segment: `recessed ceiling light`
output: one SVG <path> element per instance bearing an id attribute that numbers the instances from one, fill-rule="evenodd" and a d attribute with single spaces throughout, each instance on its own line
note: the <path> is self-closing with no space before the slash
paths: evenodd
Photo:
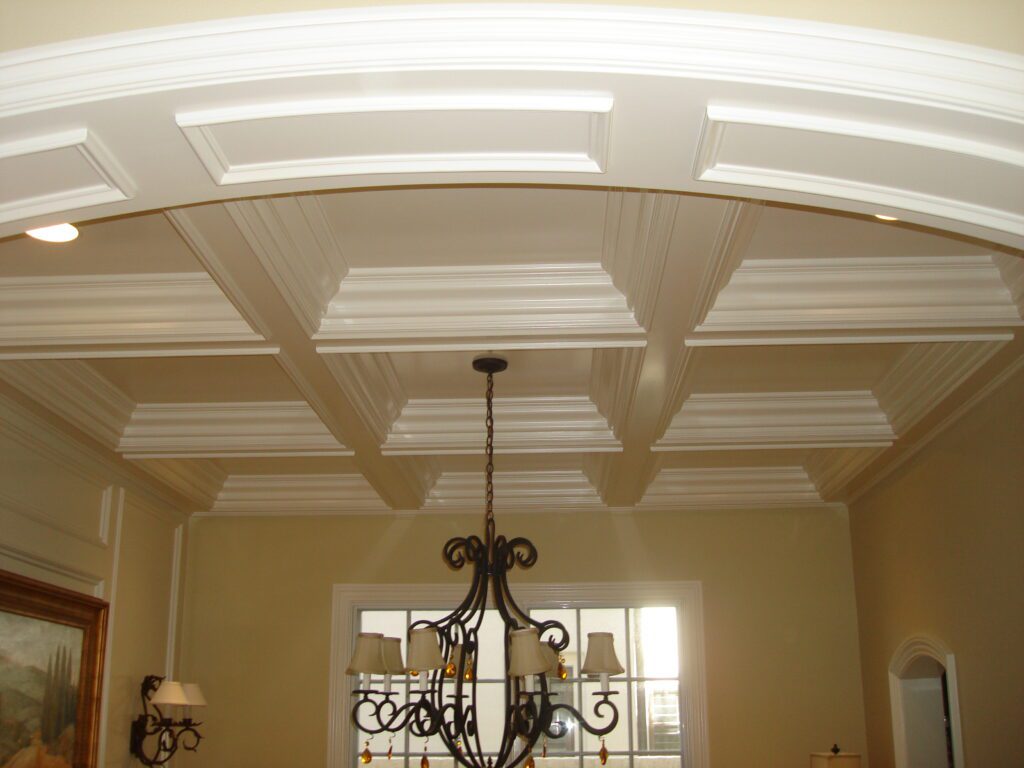
<path id="1" fill-rule="evenodd" d="M 55 225 L 27 230 L 26 234 L 36 239 L 47 242 L 58 243 L 68 242 L 77 238 L 79 233 L 77 228 L 68 222 Z"/>
<path id="2" fill-rule="evenodd" d="M 891 222 L 900 220 L 896 217 L 882 214 L 874 214 L 874 217 L 882 221 Z"/>

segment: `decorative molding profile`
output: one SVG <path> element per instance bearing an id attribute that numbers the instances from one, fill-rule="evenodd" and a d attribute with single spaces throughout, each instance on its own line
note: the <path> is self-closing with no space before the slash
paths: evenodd
<path id="1" fill-rule="evenodd" d="M 207 510 L 212 506 L 225 481 L 226 474 L 212 462 L 193 459 L 153 459 L 139 462 L 138 466 L 166 486 L 194 503 L 197 510 Z"/>
<path id="2" fill-rule="evenodd" d="M 451 267 L 352 268 L 330 304 L 316 337 L 319 352 L 429 351 L 433 350 L 478 349 L 492 341 L 507 349 L 645 346 L 644 332 L 633 316 L 623 295 L 612 284 L 610 276 L 596 263 Z"/>
<path id="3" fill-rule="evenodd" d="M 1010 294 L 1012 301 L 1016 304 L 1019 313 L 1024 319 L 1024 256 L 1013 255 L 1006 253 L 994 253 L 992 257 Z"/>
<path id="4" fill-rule="evenodd" d="M 890 663 L 888 674 L 893 731 L 894 756 L 896 768 L 913 768 L 908 758 L 907 727 L 903 705 L 903 691 L 902 680 L 915 674 L 913 667 L 923 659 L 929 659 L 942 666 L 945 673 L 946 698 L 949 706 L 948 718 L 952 739 L 954 768 L 965 767 L 955 656 L 943 642 L 922 635 L 908 638 L 897 648 Z"/>
<path id="5" fill-rule="evenodd" d="M 693 174 L 697 180 L 785 190 L 813 195 L 836 197 L 876 205 L 882 210 L 907 209 L 933 216 L 957 219 L 1020 236 L 1024 235 L 1024 197 L 1018 192 L 1024 185 L 1024 151 L 952 135 L 934 133 L 887 124 L 865 122 L 821 115 L 791 113 L 738 106 L 708 105 Z M 855 153 L 876 155 L 895 144 L 925 164 L 941 164 L 954 177 L 969 177 L 979 172 L 984 164 L 988 180 L 996 176 L 985 198 L 970 196 L 963 185 L 946 189 L 947 194 L 958 192 L 965 197 L 941 196 L 936 185 L 924 192 L 921 184 L 906 177 L 894 163 L 882 162 L 852 168 L 845 158 Z M 748 148 L 753 142 L 760 148 L 754 165 Z M 1008 203 L 1012 208 L 996 207 Z M 731 142 L 734 133 L 741 137 Z"/>
<path id="6" fill-rule="evenodd" d="M 137 405 L 116 449 L 129 459 L 312 456 L 351 456 L 352 451 L 339 442 L 305 401 L 289 402 L 266 402 L 163 403 Z"/>
<path id="7" fill-rule="evenodd" d="M 579 7 L 485 4 L 358 8 L 250 17 L 135 31 L 10 52 L 0 57 L 0 117 L 148 93 L 264 79 L 382 71 L 469 70 L 596 71 L 625 74 L 741 81 L 916 103 L 1001 120 L 1024 122 L 1024 110 L 1019 97 L 1024 59 L 1012 54 L 927 38 L 797 20 L 651 8 Z"/>
<path id="8" fill-rule="evenodd" d="M 843 493 L 847 485 L 885 452 L 886 448 L 843 448 L 816 450 L 809 455 L 804 465 L 807 472 L 813 481 L 823 499 L 827 501 L 844 501 Z"/>
<path id="9" fill-rule="evenodd" d="M 613 284 L 625 297 L 638 323 L 646 329 L 650 329 L 678 208 L 679 196 L 674 194 L 646 192 L 637 193 L 615 190 L 607 192 L 607 197 L 601 265 L 611 278 Z"/>
<path id="10" fill-rule="evenodd" d="M 580 470 L 539 470 L 539 471 L 495 472 L 495 508 L 500 513 L 542 510 L 604 509 L 604 505 L 596 490 L 585 475 Z M 458 512 L 479 510 L 484 480 L 483 472 L 445 472 L 439 478 L 425 501 L 422 511 Z"/>
<path id="11" fill-rule="evenodd" d="M 1003 329 L 1024 324 L 990 255 L 970 255 L 955 257 L 935 257 L 800 259 L 746 259 L 737 270 L 687 344 L 744 343 L 742 334 L 750 334 L 750 343 L 785 343 L 785 339 L 762 339 L 757 335 L 765 331 L 794 333 L 812 336 L 817 332 L 883 330 L 886 335 L 864 340 L 884 341 L 910 337 L 904 329 L 925 330 L 918 338 L 927 342 L 929 329 Z M 715 332 L 733 332 L 741 335 L 717 341 Z M 945 334 L 937 333 L 935 340 L 947 340 Z M 710 334 L 709 339 L 698 339 L 702 334 Z"/>
<path id="12" fill-rule="evenodd" d="M 599 348 L 593 350 L 589 386 L 589 396 L 600 414 L 605 417 L 616 438 L 621 441 L 626 430 L 636 397 L 642 368 L 646 352 L 645 348 Z"/>
<path id="13" fill-rule="evenodd" d="M 560 397 L 514 397 L 494 399 L 494 411 L 502 426 L 495 439 L 495 450 L 502 454 L 529 453 L 600 452 L 621 451 L 621 446 L 591 400 L 585 396 L 564 396 Z M 484 423 L 484 402 L 478 399 L 454 398 L 450 399 L 410 399 L 392 426 L 382 450 L 383 455 L 429 454 L 477 454 L 483 451 Z"/>
<path id="14" fill-rule="evenodd" d="M 229 475 L 210 510 L 195 513 L 200 517 L 227 516 L 296 516 L 383 513 L 391 511 L 361 474 L 312 475 Z"/>
<path id="15" fill-rule="evenodd" d="M 803 466 L 770 466 L 759 467 L 663 468 L 657 473 L 636 509 L 641 510 L 658 510 L 816 506 L 825 503 Z"/>
<path id="16" fill-rule="evenodd" d="M 95 134 L 83 127 L 4 143 L 0 143 L 0 177 L 4 177 L 4 185 L 0 194 L 0 223 L 41 215 L 130 199 L 134 194 L 134 185 L 117 161 Z"/>
<path id="17" fill-rule="evenodd" d="M 135 406 L 135 402 L 85 362 L 74 360 L 46 360 L 24 361 L 0 361 L 0 378 L 108 447 L 115 448 Z"/>
<path id="18" fill-rule="evenodd" d="M 918 344 L 908 349 L 875 387 L 878 400 L 898 435 L 903 435 L 970 377 L 976 371 L 996 354 L 1007 342 L 997 341 Z"/>
<path id="19" fill-rule="evenodd" d="M 316 333 L 328 305 L 348 271 L 348 266 L 317 196 L 291 197 L 246 200 L 224 203 L 225 208 L 288 303 L 293 313 L 310 336 Z"/>
<path id="20" fill-rule="evenodd" d="M 896 435 L 871 391 L 807 391 L 803 392 L 774 392 L 693 394 L 687 399 L 659 442 L 652 446 L 652 451 L 689 451 L 848 447 L 888 447 Z"/>
<path id="21" fill-rule="evenodd" d="M 384 443 L 392 426 L 397 419 L 408 400 L 391 359 L 386 353 L 322 355 L 323 361 L 357 412 L 364 424 L 380 444 Z"/>
<path id="22" fill-rule="evenodd" d="M 493 91 L 478 93 L 451 93 L 293 101 L 271 104 L 256 103 L 176 115 L 176 121 L 216 184 L 220 185 L 337 176 L 443 172 L 531 172 L 604 173 L 607 163 L 608 127 L 613 106 L 613 97 L 601 94 L 552 93 L 544 91 L 530 93 Z M 302 151 L 287 160 L 280 158 L 280 147 L 299 137 Z M 232 156 L 263 157 L 263 160 L 233 161 Z M 479 148 L 470 152 L 452 148 L 468 144 Z"/>
<path id="23" fill-rule="evenodd" d="M 263 338 L 253 331 L 206 273 L 172 273 L 168 274 L 138 274 L 0 278 L 0 346 L 10 350 L 9 357 L 28 356 L 41 347 L 85 347 L 101 345 L 175 345 L 215 342 L 264 342 Z"/>

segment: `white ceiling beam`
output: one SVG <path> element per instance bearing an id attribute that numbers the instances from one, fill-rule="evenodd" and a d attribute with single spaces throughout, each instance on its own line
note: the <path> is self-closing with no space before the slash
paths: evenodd
<path id="1" fill-rule="evenodd" d="M 186 459 L 158 459 L 134 462 L 133 464 L 165 485 L 191 501 L 194 505 L 193 512 L 200 513 L 211 508 L 225 481 L 226 473 L 209 460 Z"/>
<path id="2" fill-rule="evenodd" d="M 137 405 L 117 444 L 117 450 L 127 458 L 138 459 L 165 458 L 187 458 L 318 456 L 350 456 L 353 452 L 337 440 L 305 401 L 284 402 L 145 403 Z"/>
<path id="3" fill-rule="evenodd" d="M 654 478 L 638 506 L 637 510 L 677 510 L 681 509 L 746 508 L 816 506 L 824 503 L 816 487 L 802 466 L 779 466 L 775 467 L 684 468 L 662 469 Z"/>
<path id="4" fill-rule="evenodd" d="M 236 348 L 244 352 L 264 354 L 271 351 L 264 337 L 253 331 L 206 273 L 0 277 L 0 357 L 8 359 L 79 356 L 118 356 L 210 354 L 210 346 L 223 355 Z"/>
<path id="5" fill-rule="evenodd" d="M 498 266 L 357 268 L 350 269 L 314 337 L 320 352 L 364 352 L 481 349 L 493 344 L 506 349 L 527 349 L 644 346 L 644 329 L 638 324 L 623 295 L 613 286 L 611 278 L 598 263 L 552 263 Z"/>
<path id="6" fill-rule="evenodd" d="M 885 453 L 886 448 L 841 448 L 818 450 L 811 453 L 804 464 L 806 471 L 813 481 L 823 499 L 829 501 L 846 502 L 845 489 L 864 470 Z"/>
<path id="7" fill-rule="evenodd" d="M 621 445 L 591 400 L 584 396 L 562 396 L 558 397 L 507 397 L 494 400 L 494 417 L 501 425 L 495 436 L 495 451 L 502 454 L 521 453 L 612 452 L 621 450 Z M 382 450 L 385 455 L 414 455 L 483 454 L 486 432 L 484 426 L 485 403 L 481 399 L 463 398 L 441 399 L 410 399 L 392 426 Z"/>
<path id="8" fill-rule="evenodd" d="M 353 449 L 356 463 L 378 495 L 394 508 L 413 509 L 420 507 L 436 475 L 429 463 L 381 456 L 378 437 L 369 429 L 349 395 L 339 387 L 323 358 L 316 350 L 301 320 L 285 297 L 287 291 L 260 264 L 252 246 L 221 204 L 168 211 L 168 218 L 218 285 L 251 325 L 281 348 L 276 358 L 302 395 L 337 441 Z"/>
<path id="9" fill-rule="evenodd" d="M 896 436 L 877 400 L 870 391 L 804 391 L 798 392 L 711 393 L 691 395 L 673 419 L 661 440 L 652 447 L 652 451 L 689 451 L 851 447 L 882 447 L 891 445 Z"/>
<path id="10" fill-rule="evenodd" d="M 208 512 L 199 512 L 196 516 L 209 517 L 240 516 L 296 516 L 383 513 L 391 511 L 361 474 L 239 475 L 228 475 Z"/>
<path id="11" fill-rule="evenodd" d="M 322 358 L 338 384 L 347 395 L 367 429 L 372 433 L 379 444 L 384 443 L 392 426 L 406 404 L 408 399 L 391 359 L 389 353 L 349 353 L 334 355 L 323 355 Z"/>
<path id="12" fill-rule="evenodd" d="M 577 470 L 538 470 L 540 471 L 495 472 L 495 509 L 499 513 L 529 510 L 553 511 L 575 509 L 602 509 L 604 505 L 596 490 L 583 473 Z M 480 472 L 445 472 L 439 477 L 424 506 L 423 511 L 450 512 L 479 511 L 481 507 L 481 495 L 484 488 L 484 475 Z"/>

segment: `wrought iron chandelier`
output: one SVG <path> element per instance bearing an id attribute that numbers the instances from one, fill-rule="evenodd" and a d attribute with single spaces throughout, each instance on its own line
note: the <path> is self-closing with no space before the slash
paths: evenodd
<path id="1" fill-rule="evenodd" d="M 407 727 L 413 736 L 426 740 L 420 768 L 429 768 L 426 739 L 437 736 L 456 762 L 466 768 L 513 768 L 523 762 L 525 768 L 534 768 L 533 748 L 541 737 L 555 739 L 565 736 L 569 726 L 554 716 L 561 712 L 571 715 L 579 726 L 602 740 L 600 763 L 608 759 L 602 739 L 616 727 L 619 716 L 608 677 L 624 671 L 616 656 L 611 633 L 589 632 L 587 654 L 580 673 L 600 676 L 593 712 L 598 724 L 592 724 L 569 702 L 558 702 L 547 678 L 567 679 L 563 654 L 571 639 L 564 625 L 554 620 L 537 622 L 512 599 L 506 574 L 517 565 L 526 570 L 538 561 L 537 549 L 528 539 L 496 536 L 493 507 L 493 383 L 494 375 L 508 368 L 505 358 L 486 356 L 473 360 L 474 369 L 487 375 L 486 404 L 486 474 L 484 540 L 475 535 L 450 539 L 443 547 L 443 558 L 452 569 L 473 568 L 469 594 L 454 611 L 437 621 L 419 620 L 409 626 L 406 664 L 401 658 L 401 640 L 372 633 L 359 633 L 347 674 L 358 676 L 351 719 L 360 730 L 371 735 L 395 734 Z M 475 669 L 479 669 L 480 630 L 490 598 L 502 621 L 504 656 L 504 708 L 500 744 L 482 744 Z M 408 703 L 397 705 L 391 677 L 406 674 L 419 678 L 418 692 L 411 691 Z M 359 757 L 362 763 L 370 763 L 373 758 L 368 741 Z"/>

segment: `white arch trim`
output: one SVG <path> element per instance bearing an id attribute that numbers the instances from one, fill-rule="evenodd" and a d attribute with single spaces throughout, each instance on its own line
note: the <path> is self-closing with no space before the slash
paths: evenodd
<path id="1" fill-rule="evenodd" d="M 806 21 L 669 9 L 547 4 L 467 4 L 354 8 L 220 20 L 90 38 L 0 54 L 0 174 L 6 161 L 22 176 L 38 178 L 56 168 L 78 169 L 78 175 L 47 185 L 11 183 L 0 197 L 0 237 L 77 210 L 78 220 L 219 199 L 322 189 L 400 184 L 487 183 L 591 184 L 753 197 L 867 213 L 886 212 L 923 224 L 1024 247 L 1024 65 L 1024 57 L 945 41 Z M 411 129 L 409 146 L 374 145 L 373 114 L 418 126 L 425 111 L 466 134 L 466 145 L 480 142 L 469 126 L 486 124 L 494 139 L 466 154 L 443 148 Z M 338 147 L 310 147 L 311 156 L 282 158 L 279 147 L 300 145 L 285 130 L 367 136 L 353 155 Z M 81 138 L 54 149 L 54 124 Z M 155 160 L 130 145 L 148 141 L 162 148 Z M 228 125 L 247 133 L 244 155 Z M 971 190 L 948 179 L 978 179 Z M 946 169 L 945 180 L 929 172 L 937 165 Z"/>
<path id="2" fill-rule="evenodd" d="M 965 768 L 956 667 L 954 653 L 941 641 L 922 634 L 905 639 L 896 650 L 889 665 L 889 684 L 893 729 L 894 758 L 896 768 L 912 768 L 908 763 L 905 724 L 903 718 L 902 690 L 900 680 L 916 660 L 923 657 L 933 659 L 945 668 L 950 724 L 953 739 L 954 759 L 954 768 Z"/>

